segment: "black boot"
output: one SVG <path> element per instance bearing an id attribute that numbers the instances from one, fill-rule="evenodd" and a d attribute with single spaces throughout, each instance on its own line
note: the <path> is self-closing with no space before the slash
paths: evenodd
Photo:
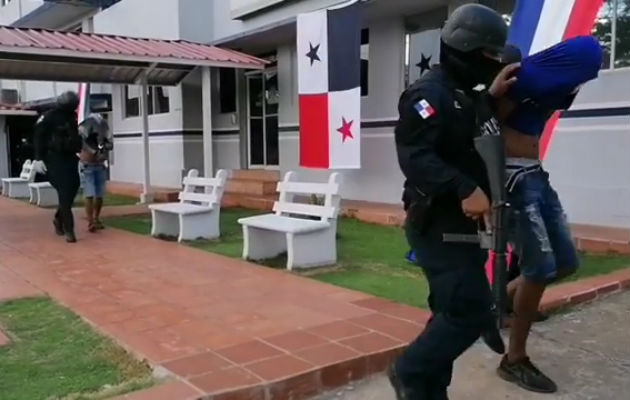
<path id="1" fill-rule="evenodd" d="M 76 243 L 77 241 L 75 234 L 73 231 L 68 231 L 70 232 L 66 232 L 65 235 L 66 242 L 71 243 Z"/>
<path id="2" fill-rule="evenodd" d="M 490 323 L 485 330 L 481 333 L 481 337 L 485 344 L 493 351 L 498 354 L 503 355 L 506 350 L 504 342 L 499 329 L 496 316 L 490 319 Z M 494 316 L 498 315 L 496 314 L 496 306 L 492 312 Z"/>
<path id="3" fill-rule="evenodd" d="M 61 221 L 59 219 L 55 218 L 54 220 L 53 218 L 53 223 L 56 235 L 61 236 L 65 235 L 64 234 L 64 232 Z"/>
<path id="4" fill-rule="evenodd" d="M 420 393 L 415 389 L 405 385 L 400 379 L 396 371 L 395 364 L 390 366 L 388 370 L 388 377 L 389 381 L 393 388 L 395 392 L 397 400 L 428 400 L 429 398 L 426 392 Z"/>

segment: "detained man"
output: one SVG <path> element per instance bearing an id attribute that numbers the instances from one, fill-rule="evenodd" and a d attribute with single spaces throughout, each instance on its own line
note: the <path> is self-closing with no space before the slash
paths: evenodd
<path id="1" fill-rule="evenodd" d="M 508 199 L 512 207 L 510 219 L 510 241 L 519 260 L 520 276 L 508 284 L 508 295 L 513 301 L 514 316 L 511 326 L 508 350 L 497 371 L 499 376 L 530 391 L 548 393 L 557 391 L 557 385 L 529 360 L 526 345 L 531 326 L 539 317 L 538 309 L 546 286 L 571 274 L 578 268 L 578 259 L 565 214 L 557 194 L 550 184 L 549 175 L 542 167 L 539 144 L 546 122 L 554 111 L 568 109 L 584 83 L 597 77 L 602 64 L 602 50 L 597 40 L 589 36 L 582 36 L 562 42 L 545 50 L 523 59 L 519 70 L 516 74 L 516 82 L 498 104 L 498 115 L 502 122 L 502 133 L 505 137 Z"/>

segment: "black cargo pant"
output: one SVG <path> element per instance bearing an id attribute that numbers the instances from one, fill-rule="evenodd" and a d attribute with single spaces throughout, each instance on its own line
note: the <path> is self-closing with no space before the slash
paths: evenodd
<path id="1" fill-rule="evenodd" d="M 461 244 L 449 244 L 436 240 L 429 240 L 420 236 L 413 228 L 408 226 L 406 230 L 409 243 L 416 253 L 418 264 L 422 267 L 428 281 L 430 290 L 429 303 L 433 316 L 425 329 L 398 360 L 396 366 L 397 373 L 404 384 L 415 389 L 418 394 L 417 400 L 432 399 L 430 400 L 446 399 L 446 388 L 450 385 L 454 361 L 480 337 L 481 332 L 493 323 L 491 289 L 485 273 L 484 267 L 487 257 L 487 251 L 480 249 L 479 245 Z"/>
<path id="2" fill-rule="evenodd" d="M 78 161 L 74 159 L 69 160 L 58 160 L 52 161 L 47 164 L 48 170 L 48 177 L 50 182 L 57 192 L 59 202 L 57 210 L 55 214 L 55 219 L 63 228 L 64 232 L 74 232 L 74 220 L 72 212 L 72 207 L 80 186 L 80 179 L 78 169 Z"/>

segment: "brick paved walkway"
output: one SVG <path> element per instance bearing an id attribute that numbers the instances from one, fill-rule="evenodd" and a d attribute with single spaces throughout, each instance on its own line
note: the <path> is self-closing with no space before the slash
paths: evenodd
<path id="1" fill-rule="evenodd" d="M 428 316 L 426 312 L 278 271 L 215 255 L 176 244 L 114 230 L 92 235 L 85 233 L 79 220 L 79 243 L 67 245 L 52 233 L 52 211 L 39 209 L 17 201 L 0 198 L 0 299 L 33 295 L 44 292 L 70 308 L 134 353 L 173 373 L 179 380 L 144 393 L 123 397 L 127 399 L 144 398 L 178 400 L 198 397 L 203 394 L 214 394 L 213 399 L 277 399 L 310 395 L 384 369 L 403 345 L 417 335 Z"/>

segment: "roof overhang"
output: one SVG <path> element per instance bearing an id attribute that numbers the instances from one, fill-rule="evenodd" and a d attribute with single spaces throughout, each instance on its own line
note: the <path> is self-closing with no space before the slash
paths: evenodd
<path id="1" fill-rule="evenodd" d="M 36 116 L 38 115 L 37 111 L 33 110 L 8 110 L 0 109 L 0 116 Z"/>
<path id="2" fill-rule="evenodd" d="M 146 72 L 148 85 L 176 86 L 189 73 L 198 66 L 243 68 L 241 64 L 205 62 L 192 64 L 177 62 L 168 64 L 165 60 L 128 57 L 86 57 L 82 55 L 63 54 L 59 51 L 48 51 L 44 53 L 27 49 L 20 51 L 0 46 L 0 78 L 5 79 L 51 81 L 133 84 L 137 84 L 142 74 Z"/>
<path id="3" fill-rule="evenodd" d="M 14 105 L 4 104 L 0 103 L 0 116 L 37 116 L 38 112 L 33 109 L 19 105 Z"/>
<path id="4" fill-rule="evenodd" d="M 130 84 L 137 84 L 145 74 L 147 84 L 169 86 L 176 85 L 197 67 L 221 67 L 245 69 L 263 69 L 266 61 L 234 51 L 191 42 L 130 38 L 115 36 L 54 31 L 33 30 L 4 27 L 0 27 L 0 79 Z"/>

